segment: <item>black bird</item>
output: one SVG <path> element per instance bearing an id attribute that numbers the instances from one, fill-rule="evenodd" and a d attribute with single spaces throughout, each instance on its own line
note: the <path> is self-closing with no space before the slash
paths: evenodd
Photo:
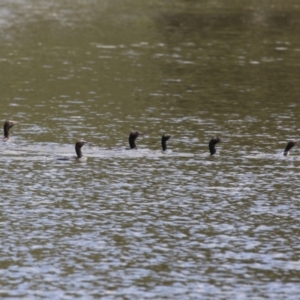
<path id="1" fill-rule="evenodd" d="M 143 135 L 143 134 L 136 131 L 137 132 L 131 132 L 129 136 L 129 141 L 130 149 L 134 149 L 138 148 L 135 143 L 135 141 L 137 138 L 138 137 L 142 135 Z"/>
<path id="2" fill-rule="evenodd" d="M 17 122 L 8 120 L 6 121 L 5 122 L 3 127 L 4 131 L 4 138 L 2 139 L 7 140 L 9 139 L 9 132 L 10 128 L 11 128 L 15 125 L 19 123 Z"/>
<path id="3" fill-rule="evenodd" d="M 76 142 L 75 145 L 75 151 L 77 155 L 77 159 L 79 159 L 83 157 L 82 151 L 81 150 L 82 146 L 86 144 L 86 141 L 82 140 L 80 140 Z"/>
<path id="4" fill-rule="evenodd" d="M 287 156 L 289 154 L 289 150 L 295 146 L 297 145 L 298 141 L 292 140 L 293 141 L 289 141 L 284 151 L 284 156 Z"/>
<path id="5" fill-rule="evenodd" d="M 58 158 L 58 160 L 74 160 L 74 159 L 78 160 L 84 157 L 83 156 L 83 155 L 81 150 L 82 146 L 86 144 L 87 142 L 83 140 L 78 140 L 75 144 L 75 150 L 77 157 L 70 157 Z"/>
<path id="6" fill-rule="evenodd" d="M 171 135 L 163 134 L 161 140 L 162 150 L 165 151 L 167 150 L 167 143 L 166 143 L 171 137 Z"/>
<path id="7" fill-rule="evenodd" d="M 211 139 L 209 143 L 209 146 L 210 154 L 213 155 L 217 152 L 216 151 L 215 145 L 220 142 L 221 142 L 221 139 L 219 137 L 215 137 Z"/>

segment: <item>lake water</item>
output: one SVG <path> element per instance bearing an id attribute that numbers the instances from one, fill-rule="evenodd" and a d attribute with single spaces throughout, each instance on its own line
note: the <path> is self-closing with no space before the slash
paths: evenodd
<path id="1" fill-rule="evenodd" d="M 0 192 L 0 299 L 298 299 L 300 292 L 300 189 L 299 185 L 300 151 L 296 146 L 288 157 L 281 155 L 288 141 L 299 138 L 300 52 L 300 5 L 292 1 L 215 1 L 65 0 L 61 1 L 3 0 L 0 5 L 1 121 L 11 119 L 20 123 L 11 129 L 11 140 L 0 142 L 1 187 Z M 56 158 L 75 155 L 74 144 L 78 138 L 89 142 L 82 148 L 86 161 L 60 161 Z M 136 140 L 140 149 L 127 151 L 129 133 L 133 130 L 145 133 Z M 219 136 L 225 142 L 217 144 L 217 155 L 209 156 L 208 143 L 212 136 Z M 166 154 L 161 152 L 160 140 L 163 133 L 172 134 Z"/>

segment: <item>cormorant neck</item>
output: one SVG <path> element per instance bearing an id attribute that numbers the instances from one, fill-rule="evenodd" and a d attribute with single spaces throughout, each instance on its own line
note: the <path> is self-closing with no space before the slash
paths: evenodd
<path id="1" fill-rule="evenodd" d="M 75 149 L 77 156 L 77 158 L 82 158 L 83 156 L 82 152 L 81 151 L 81 147 L 83 146 L 75 145 Z"/>
<path id="2" fill-rule="evenodd" d="M 5 126 L 4 127 L 4 138 L 8 139 L 9 137 L 9 128 Z"/>
<path id="3" fill-rule="evenodd" d="M 215 144 L 214 144 L 210 142 L 209 145 L 210 154 L 213 155 L 217 152 L 216 151 Z"/>
<path id="4" fill-rule="evenodd" d="M 161 142 L 163 152 L 164 151 L 168 150 L 167 149 L 167 141 L 169 140 L 171 136 L 169 135 L 164 134 L 162 137 Z"/>
<path id="5" fill-rule="evenodd" d="M 16 122 L 7 120 L 7 122 L 6 120 L 3 127 L 4 131 L 4 137 L 5 139 L 9 139 L 9 132 L 10 128 L 14 126 L 14 125 L 18 123 Z"/>
<path id="6" fill-rule="evenodd" d="M 215 145 L 221 141 L 217 136 L 216 138 L 212 138 L 209 143 L 209 146 L 210 154 L 213 155 L 217 152 L 216 151 Z"/>
<path id="7" fill-rule="evenodd" d="M 137 148 L 136 144 L 135 143 L 136 138 L 141 134 L 138 132 L 131 132 L 129 136 L 129 144 L 131 149 L 133 149 Z"/>
<path id="8" fill-rule="evenodd" d="M 129 144 L 131 149 L 137 148 L 136 144 L 135 143 L 135 138 L 132 138 L 130 135 L 129 140 Z"/>
<path id="9" fill-rule="evenodd" d="M 289 141 L 284 151 L 284 156 L 287 156 L 289 153 L 290 149 L 291 149 L 295 146 L 297 145 L 298 141 L 296 141 L 292 140 L 294 141 Z"/>

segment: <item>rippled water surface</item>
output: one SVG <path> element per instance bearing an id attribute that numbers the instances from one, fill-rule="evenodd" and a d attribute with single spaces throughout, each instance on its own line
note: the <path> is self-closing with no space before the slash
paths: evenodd
<path id="1" fill-rule="evenodd" d="M 281 155 L 288 141 L 299 138 L 300 46 L 299 5 L 291 1 L 278 2 L 260 1 L 137 1 L 72 0 L 54 1 L 13 0 L 0 2 L 1 121 L 11 119 L 20 122 L 11 129 L 11 140 L 0 142 L 1 187 L 0 192 L 0 299 L 298 299 L 300 293 L 299 186 L 300 150 L 295 146 L 288 157 Z M 57 158 L 75 156 L 74 143 L 79 138 L 89 142 L 82 148 L 86 161 L 61 161 Z M 129 133 L 133 129 L 145 133 L 136 140 L 140 149 L 127 151 Z M 224 142 L 217 144 L 217 155 L 209 156 L 208 143 L 212 136 L 220 136 Z M 166 153 L 161 152 L 160 137 L 165 133 L 172 134 Z"/>

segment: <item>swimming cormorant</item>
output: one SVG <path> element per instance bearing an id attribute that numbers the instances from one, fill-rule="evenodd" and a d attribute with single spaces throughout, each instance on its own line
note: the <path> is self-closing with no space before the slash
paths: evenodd
<path id="1" fill-rule="evenodd" d="M 7 140 L 9 139 L 9 132 L 10 128 L 19 123 L 14 121 L 8 120 L 6 121 L 5 122 L 3 127 L 4 131 L 4 138 L 2 139 Z"/>
<path id="2" fill-rule="evenodd" d="M 161 139 L 162 150 L 164 151 L 167 150 L 167 146 L 166 142 L 171 138 L 171 135 L 164 134 Z"/>
<path id="3" fill-rule="evenodd" d="M 82 146 L 86 144 L 87 142 L 83 140 L 78 140 L 75 144 L 75 151 L 77 155 L 77 157 L 70 157 L 58 158 L 58 160 L 71 160 L 75 159 L 78 160 L 84 157 L 83 156 L 83 155 L 81 150 Z"/>
<path id="4" fill-rule="evenodd" d="M 215 137 L 211 139 L 209 143 L 209 146 L 210 154 L 213 155 L 217 152 L 216 151 L 215 145 L 220 142 L 221 142 L 221 139 L 219 137 Z"/>
<path id="5" fill-rule="evenodd" d="M 142 135 L 142 133 L 140 133 L 136 131 L 137 132 L 131 132 L 129 136 L 129 141 L 130 149 L 136 149 L 137 147 L 135 143 L 135 141 L 137 138 L 138 137 Z"/>
<path id="6" fill-rule="evenodd" d="M 295 146 L 297 145 L 298 141 L 292 140 L 293 141 L 289 141 L 284 151 L 284 156 L 287 156 L 289 154 L 289 150 Z"/>

